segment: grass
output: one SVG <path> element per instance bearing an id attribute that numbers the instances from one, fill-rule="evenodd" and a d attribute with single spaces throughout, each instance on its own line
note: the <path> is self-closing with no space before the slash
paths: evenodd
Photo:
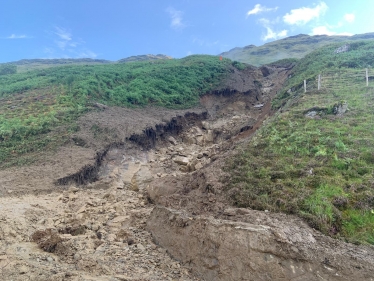
<path id="1" fill-rule="evenodd" d="M 92 109 L 91 102 L 99 102 L 107 105 L 126 106 L 132 107 L 137 106 L 153 105 L 171 108 L 187 108 L 197 104 L 200 96 L 210 91 L 219 85 L 224 77 L 229 74 L 229 66 L 243 67 L 242 64 L 233 65 L 231 61 L 227 59 L 220 61 L 218 57 L 210 56 L 190 56 L 179 60 L 164 60 L 141 62 L 94 65 L 77 65 L 63 66 L 20 73 L 12 73 L 13 68 L 6 66 L 4 71 L 9 74 L 0 75 L 0 167 L 6 167 L 18 164 L 29 163 L 30 155 L 35 155 L 39 152 L 56 148 L 69 139 L 70 132 L 75 130 L 74 122 L 79 116 Z"/>
<path id="2" fill-rule="evenodd" d="M 303 93 L 302 89 L 295 86 L 302 83 L 303 79 L 323 71 L 338 71 L 342 73 L 353 73 L 353 69 L 346 66 L 355 66 L 364 67 L 374 63 L 372 53 L 373 42 L 365 41 L 352 46 L 351 52 L 340 54 L 338 59 L 333 51 L 337 45 L 327 46 L 307 56 L 297 62 L 292 75 L 284 89 L 273 102 L 273 108 L 282 108 L 274 117 L 258 130 L 252 141 L 233 157 L 227 161 L 225 169 L 231 176 L 231 180 L 227 186 L 227 193 L 234 205 L 297 215 L 303 218 L 313 227 L 328 235 L 356 243 L 374 243 L 374 137 L 373 133 L 374 121 L 374 88 L 365 87 L 365 81 L 345 80 L 345 84 L 335 87 L 332 80 L 329 90 Z M 341 116 L 335 115 L 337 105 L 348 103 L 348 111 Z M 304 115 L 311 110 L 318 112 L 316 118 L 309 118 Z M 286 91 L 293 87 L 292 93 Z M 313 60 L 322 60 L 314 63 Z M 329 64 L 332 59 L 334 64 Z"/>
<path id="3" fill-rule="evenodd" d="M 240 48 L 235 48 L 222 54 L 224 57 L 241 62 L 257 66 L 260 66 L 266 64 L 270 64 L 276 61 L 284 59 L 300 59 L 316 50 L 328 45 L 335 43 L 340 47 L 345 41 L 350 40 L 353 42 L 365 39 L 365 36 L 356 35 L 351 37 L 345 36 L 310 36 L 303 34 L 292 36 L 282 39 L 267 43 L 261 46 L 256 46 Z"/>
<path id="4" fill-rule="evenodd" d="M 374 230 L 374 140 L 373 135 L 374 119 L 372 108 L 374 101 L 374 89 L 357 88 L 355 91 L 327 92 L 322 93 L 318 92 L 302 94 L 298 102 L 290 105 L 287 111 L 279 114 L 260 129 L 251 143 L 227 162 L 226 170 L 231 174 L 231 180 L 227 187 L 229 195 L 234 205 L 299 215 L 313 227 L 334 237 L 345 237 L 347 241 L 373 244 Z M 332 101 L 327 107 L 333 107 L 333 101 L 346 100 L 350 110 L 341 117 L 326 112 L 316 119 L 307 118 L 303 115 L 309 108 L 325 105 L 325 99 Z"/>

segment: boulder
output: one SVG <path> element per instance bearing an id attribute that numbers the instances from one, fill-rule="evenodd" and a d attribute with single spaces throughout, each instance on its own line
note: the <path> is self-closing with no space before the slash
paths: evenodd
<path id="1" fill-rule="evenodd" d="M 187 166 L 189 163 L 190 162 L 188 158 L 186 157 L 181 156 L 177 156 L 173 158 L 173 161 L 178 164 L 180 165 Z"/>
<path id="2" fill-rule="evenodd" d="M 176 145 L 177 145 L 177 142 L 174 137 L 170 136 L 169 138 L 168 136 L 168 140 L 171 144 Z"/>

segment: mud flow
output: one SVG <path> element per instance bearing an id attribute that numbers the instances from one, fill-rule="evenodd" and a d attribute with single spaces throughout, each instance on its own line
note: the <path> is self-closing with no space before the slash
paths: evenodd
<path id="1" fill-rule="evenodd" d="M 288 74 L 288 69 L 254 68 L 243 72 L 233 69 L 232 74 L 220 89 L 202 96 L 199 107 L 187 110 L 168 110 L 156 108 L 137 109 L 109 108 L 88 113 L 78 121 L 79 130 L 65 146 L 55 153 L 29 167 L 0 171 L 0 280 L 96 280 L 100 281 L 139 280 L 373 280 L 374 251 L 368 247 L 356 247 L 326 237 L 311 229 L 300 220 L 294 217 L 231 207 L 225 194 L 225 174 L 222 170 L 226 158 L 243 143 L 250 141 L 252 135 L 271 114 L 271 100 L 282 86 Z"/>

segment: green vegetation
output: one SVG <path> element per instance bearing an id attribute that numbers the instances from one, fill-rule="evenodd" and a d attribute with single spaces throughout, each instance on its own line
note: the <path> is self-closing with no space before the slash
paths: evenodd
<path id="1" fill-rule="evenodd" d="M 370 34 L 355 35 L 350 37 L 348 36 L 329 36 L 323 35 L 311 36 L 303 34 L 292 36 L 282 39 L 267 43 L 261 46 L 256 46 L 252 45 L 241 48 L 235 48 L 227 52 L 222 53 L 222 56 L 234 60 L 256 66 L 260 66 L 266 64 L 270 64 L 278 60 L 294 58 L 299 59 L 303 58 L 308 54 L 324 46 L 336 43 L 340 44 L 348 40 L 357 41 L 355 40 L 374 39 L 374 33 L 368 33 Z"/>
<path id="2" fill-rule="evenodd" d="M 231 175 L 231 180 L 227 188 L 232 201 L 237 206 L 295 214 L 305 219 L 310 225 L 326 234 L 353 242 L 374 244 L 374 140 L 373 136 L 374 118 L 373 110 L 374 102 L 374 89 L 365 87 L 364 80 L 357 84 L 351 83 L 347 88 L 341 87 L 334 91 L 318 91 L 303 93 L 296 88 L 291 94 L 281 93 L 275 103 L 279 105 L 285 104 L 281 111 L 258 131 L 252 142 L 248 145 L 227 163 L 226 169 Z M 365 67 L 374 63 L 373 54 L 369 49 L 374 47 L 374 42 L 351 43 L 351 52 L 334 54 L 337 45 L 328 46 L 314 52 L 298 62 L 293 71 L 293 75 L 285 89 L 289 89 L 291 85 L 296 85 L 306 78 L 322 71 L 338 69 L 342 72 L 352 71 L 346 67 Z M 340 116 L 336 115 L 336 106 L 347 103 L 349 111 Z M 319 112 L 315 118 L 306 117 L 305 114 L 311 111 Z"/>
<path id="3" fill-rule="evenodd" d="M 28 162 L 34 157 L 25 155 L 58 146 L 67 139 L 70 133 L 75 127 L 72 121 L 91 108 L 92 101 L 109 105 L 126 106 L 139 106 L 152 105 L 173 108 L 186 108 L 197 104 L 200 95 L 212 90 L 219 85 L 220 81 L 228 72 L 231 61 L 225 59 L 221 62 L 218 57 L 208 56 L 191 56 L 178 60 L 162 60 L 147 62 L 99 65 L 73 65 L 0 76 L 0 167 Z"/>
<path id="4" fill-rule="evenodd" d="M 17 72 L 17 66 L 10 64 L 0 64 L 0 75 L 2 75 L 13 74 Z"/>
<path id="5" fill-rule="evenodd" d="M 340 76 L 339 72 L 344 73 L 349 76 L 351 70 L 352 78 L 355 76 L 355 69 L 371 68 L 374 64 L 374 40 L 367 40 L 363 41 L 350 41 L 332 44 L 318 49 L 307 55 L 302 59 L 298 61 L 292 71 L 291 76 L 283 90 L 273 101 L 273 107 L 278 108 L 284 105 L 286 101 L 293 95 L 287 90 L 291 89 L 296 94 L 302 89 L 304 80 L 307 80 L 307 84 L 312 83 L 316 84 L 316 79 L 319 74 L 326 72 L 335 72 L 339 76 Z M 335 53 L 335 50 L 340 47 L 347 44 L 349 45 L 349 52 Z M 362 79 L 363 83 L 365 78 L 363 73 Z M 359 81 L 352 81 L 353 83 L 357 83 Z"/>

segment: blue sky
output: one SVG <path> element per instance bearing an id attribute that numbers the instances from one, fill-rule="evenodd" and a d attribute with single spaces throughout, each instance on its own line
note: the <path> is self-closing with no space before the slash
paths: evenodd
<path id="1" fill-rule="evenodd" d="M 177 58 L 193 54 L 210 54 L 215 55 L 233 48 L 252 44 L 259 45 L 289 36 L 302 33 L 312 35 L 319 34 L 344 35 L 374 32 L 374 1 L 368 0 L 345 1 L 339 0 L 310 1 L 240 0 L 225 1 L 217 0 L 105 0 L 13 0 L 0 2 L 0 62 L 7 62 L 21 59 L 42 58 L 78 58 L 87 57 L 101 59 L 117 60 L 129 56 L 143 54 L 165 54 Z"/>

